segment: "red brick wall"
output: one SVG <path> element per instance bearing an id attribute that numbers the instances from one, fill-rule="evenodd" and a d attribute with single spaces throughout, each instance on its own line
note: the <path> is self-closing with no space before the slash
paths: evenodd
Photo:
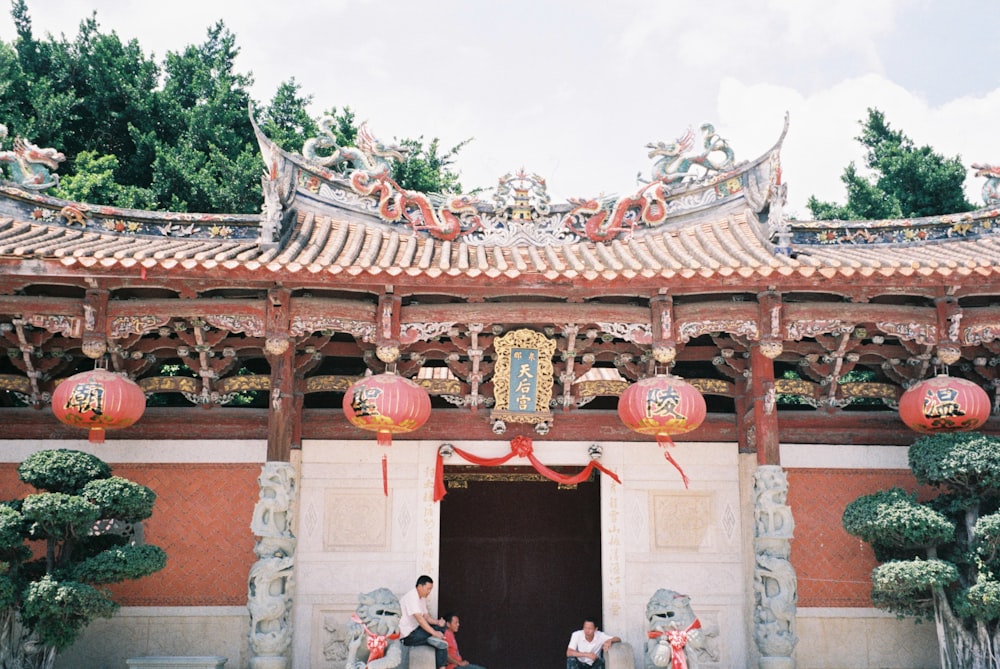
<path id="1" fill-rule="evenodd" d="M 254 537 L 248 529 L 258 494 L 257 478 L 261 465 L 257 463 L 232 464 L 146 464 L 114 465 L 114 473 L 151 487 L 158 495 L 152 518 L 145 522 L 146 540 L 165 549 L 169 555 L 166 569 L 143 579 L 113 586 L 116 601 L 127 606 L 181 606 L 244 605 L 247 600 L 247 575 L 255 558 L 253 554 Z M 846 505 L 861 495 L 897 485 L 909 491 L 918 488 L 909 470 L 832 469 L 788 469 L 789 491 L 788 500 L 795 518 L 795 537 L 792 543 L 791 561 L 798 576 L 799 607 L 870 607 L 870 572 L 876 564 L 870 546 L 843 531 L 840 518 Z M 0 499 L 18 498 L 35 490 L 17 481 L 16 464 L 0 464 Z"/>
<path id="2" fill-rule="evenodd" d="M 258 462 L 232 464 L 141 464 L 113 465 L 113 473 L 150 487 L 157 493 L 153 516 L 144 523 L 146 542 L 161 546 L 169 556 L 165 569 L 142 579 L 112 586 L 115 601 L 126 606 L 204 606 L 245 605 L 247 601 L 247 576 L 255 558 L 253 551 L 255 539 L 249 528 L 253 508 L 258 496 L 257 480 L 261 466 Z M 16 464 L 0 464 L 0 499 L 12 499 L 37 491 L 17 480 Z"/>
<path id="3" fill-rule="evenodd" d="M 798 606 L 803 607 L 870 607 L 871 571 L 877 564 L 870 546 L 844 530 L 841 521 L 845 506 L 860 496 L 895 486 L 911 491 L 919 489 L 910 470 L 860 469 L 844 469 L 830 470 L 789 468 L 787 472 L 789 486 L 788 503 L 792 509 L 795 524 L 794 539 L 791 544 L 791 562 L 798 576 Z"/>

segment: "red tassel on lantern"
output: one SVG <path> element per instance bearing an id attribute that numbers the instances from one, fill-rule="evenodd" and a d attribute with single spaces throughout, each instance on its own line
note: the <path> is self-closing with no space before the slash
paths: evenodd
<path id="1" fill-rule="evenodd" d="M 639 433 L 654 436 L 664 450 L 664 456 L 680 473 L 685 486 L 688 487 L 688 478 L 667 449 L 673 445 L 671 435 L 687 433 L 698 428 L 705 419 L 707 412 L 705 400 L 699 391 L 681 378 L 667 375 L 660 375 L 641 380 L 629 386 L 621 395 L 618 402 L 619 417 L 627 427 Z"/>
<path id="2" fill-rule="evenodd" d="M 103 443 L 105 430 L 129 427 L 140 419 L 146 407 L 146 397 L 141 388 L 126 376 L 103 369 L 96 369 L 71 376 L 58 384 L 52 396 L 52 409 L 57 418 L 67 425 L 89 429 L 88 440 L 93 443 Z"/>
<path id="3" fill-rule="evenodd" d="M 903 422 L 913 430 L 925 434 L 974 430 L 986 422 L 990 414 L 991 405 L 989 397 L 983 388 L 971 381 L 942 374 L 915 384 L 902 395 L 899 401 L 899 413 Z"/>

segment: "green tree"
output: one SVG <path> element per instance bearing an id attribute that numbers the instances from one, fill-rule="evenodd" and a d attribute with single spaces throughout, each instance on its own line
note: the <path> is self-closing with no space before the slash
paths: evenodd
<path id="1" fill-rule="evenodd" d="M 469 138 L 441 153 L 439 138 L 433 138 L 425 147 L 423 137 L 416 139 L 404 139 L 399 143 L 408 149 L 406 160 L 394 165 L 393 172 L 394 179 L 404 188 L 429 193 L 462 193 L 459 174 L 452 169 L 457 153 L 473 140 Z"/>
<path id="2" fill-rule="evenodd" d="M 416 139 L 395 139 L 394 143 L 406 149 L 405 160 L 393 163 L 392 178 L 404 189 L 427 193 L 458 193 L 463 192 L 459 174 L 453 168 L 455 160 L 462 149 L 471 142 L 471 137 L 442 152 L 439 138 L 434 138 L 425 145 L 423 136 Z M 348 105 L 339 110 L 335 106 L 323 115 L 333 121 L 329 125 L 329 129 L 338 147 L 357 146 L 358 125 L 355 113 Z M 278 142 L 285 150 L 301 150 L 301 145 Z M 315 136 L 315 131 L 307 136 Z"/>
<path id="3" fill-rule="evenodd" d="M 119 607 L 101 585 L 139 578 L 162 569 L 166 563 L 166 552 L 153 545 L 134 542 L 114 528 L 143 521 L 152 514 L 156 494 L 149 488 L 111 474 L 111 468 L 99 458 L 79 451 L 63 449 L 40 451 L 28 457 L 18 466 L 19 479 L 41 491 L 0 505 L 0 669 L 50 669 L 58 652 L 72 645 L 85 626 L 98 617 L 111 617 Z M 37 556 L 28 545 L 28 541 L 40 544 L 45 552 Z"/>
<path id="4" fill-rule="evenodd" d="M 972 210 L 974 206 L 965 199 L 963 184 L 967 169 L 962 165 L 960 157 L 946 158 L 928 146 L 916 147 L 910 138 L 901 132 L 890 127 L 881 111 L 869 107 L 867 119 L 861 123 L 863 132 L 855 139 L 865 147 L 865 165 L 871 173 L 870 177 L 862 176 L 853 162 L 846 167 L 841 179 L 847 188 L 847 202 L 843 205 L 818 200 L 814 195 L 809 198 L 807 205 L 815 219 L 862 220 L 930 216 Z"/>
<path id="5" fill-rule="evenodd" d="M 159 71 L 155 63 L 143 53 L 136 40 L 123 44 L 115 33 L 101 33 L 95 14 L 81 21 L 77 36 L 71 41 L 64 37 L 39 40 L 33 35 L 30 18 L 24 0 L 14 0 L 12 14 L 19 35 L 14 46 L 18 59 L 18 68 L 5 107 L 14 107 L 9 124 L 12 133 L 31 138 L 37 143 L 58 148 L 68 156 L 68 163 L 63 170 L 73 172 L 75 156 L 85 150 L 117 156 L 121 164 L 118 176 L 123 185 L 141 185 L 142 169 L 134 162 L 142 159 L 132 138 L 132 127 L 147 131 L 158 116 L 155 109 Z"/>
<path id="6" fill-rule="evenodd" d="M 118 183 L 116 177 L 120 164 L 118 158 L 114 155 L 99 156 L 92 151 L 84 151 L 76 156 L 76 167 L 75 174 L 70 174 L 62 178 L 57 188 L 52 191 L 53 195 L 70 200 L 82 202 L 112 202 L 119 206 L 138 209 L 150 209 L 156 207 L 156 201 L 151 189 Z"/>
<path id="7" fill-rule="evenodd" d="M 871 544 L 880 565 L 872 572 L 872 599 L 874 606 L 901 615 L 936 620 L 942 669 L 997 669 L 1000 659 L 994 651 L 1000 645 L 1000 440 L 977 433 L 942 433 L 918 439 L 909 449 L 909 463 L 918 483 L 936 488 L 938 495 L 924 504 L 917 501 L 916 496 L 897 488 L 862 496 L 847 506 L 842 519 L 847 532 Z"/>
<path id="8" fill-rule="evenodd" d="M 300 152 L 305 139 L 316 135 L 319 131 L 317 124 L 309 115 L 307 110 L 312 101 L 312 96 L 304 96 L 300 94 L 301 88 L 293 78 L 280 84 L 270 103 L 260 114 L 258 120 L 261 128 L 266 135 L 285 150 Z M 353 140 L 353 134 L 348 140 Z"/>
<path id="9" fill-rule="evenodd" d="M 307 111 L 312 100 L 293 79 L 280 84 L 267 106 L 255 103 L 249 92 L 253 76 L 235 67 L 239 51 L 234 34 L 220 21 L 208 29 L 205 42 L 168 52 L 160 65 L 134 40 L 124 44 L 115 33 L 102 32 L 95 14 L 81 21 L 76 37 L 35 36 L 25 0 L 12 0 L 11 15 L 17 35 L 12 46 L 0 42 L 0 123 L 6 124 L 11 134 L 63 151 L 68 159 L 61 167 L 62 185 L 51 193 L 58 197 L 126 207 L 228 213 L 257 213 L 262 203 L 260 179 L 263 166 L 246 109 L 252 102 L 264 131 L 287 151 L 300 151 L 304 140 L 317 134 L 319 128 Z M 453 159 L 466 142 L 442 152 L 436 139 L 427 144 L 420 138 L 401 142 L 410 148 L 409 159 L 394 166 L 394 177 L 405 188 L 430 192 L 460 191 L 457 173 L 452 170 Z M 358 131 L 353 111 L 347 106 L 330 111 L 336 122 L 332 130 L 340 146 L 354 145 Z"/>
<path id="10" fill-rule="evenodd" d="M 161 125 L 155 138 L 146 135 L 145 141 L 150 143 L 154 153 L 152 188 L 160 203 L 171 210 L 251 212 L 259 209 L 260 160 L 247 111 L 251 99 L 248 90 L 253 82 L 252 75 L 236 71 L 235 60 L 239 53 L 234 36 L 221 21 L 210 28 L 204 44 L 187 46 L 182 52 L 169 52 L 165 59 L 163 89 L 159 93 L 162 111 Z"/>

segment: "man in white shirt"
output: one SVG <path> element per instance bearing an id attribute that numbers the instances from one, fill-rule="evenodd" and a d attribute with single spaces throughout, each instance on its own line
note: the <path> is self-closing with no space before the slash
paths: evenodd
<path id="1" fill-rule="evenodd" d="M 602 654 L 608 650 L 612 644 L 621 641 L 620 637 L 608 635 L 597 629 L 597 620 L 590 618 L 585 618 L 583 628 L 573 633 L 566 652 L 567 660 L 566 669 L 603 669 L 604 665 Z"/>
<path id="2" fill-rule="evenodd" d="M 427 575 L 421 575 L 416 582 L 415 588 L 407 593 L 400 599 L 401 613 L 399 628 L 402 643 L 407 646 L 428 645 L 434 647 L 436 668 L 445 669 L 447 665 L 447 643 L 444 637 L 445 621 L 441 619 L 432 619 L 428 613 L 427 598 L 433 588 L 433 579 Z"/>

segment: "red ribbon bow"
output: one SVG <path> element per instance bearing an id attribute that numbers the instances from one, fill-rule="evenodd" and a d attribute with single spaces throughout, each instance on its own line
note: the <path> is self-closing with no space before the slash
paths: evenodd
<path id="1" fill-rule="evenodd" d="M 689 632 L 693 630 L 701 628 L 700 620 L 696 618 L 685 630 L 670 629 L 665 631 L 652 631 L 648 632 L 648 638 L 654 639 L 665 635 L 671 646 L 671 669 L 687 669 L 687 663 L 684 649 L 689 639 Z"/>
<path id="2" fill-rule="evenodd" d="M 529 458 L 533 452 L 533 444 L 531 438 L 521 435 L 511 439 L 511 448 L 515 456 Z"/>
<path id="3" fill-rule="evenodd" d="M 381 658 L 385 655 L 389 640 L 395 640 L 399 638 L 399 633 L 388 635 L 377 635 L 370 631 L 360 618 L 356 612 L 352 616 L 352 621 L 361 625 L 367 636 L 366 645 L 369 651 L 368 663 Z"/>

